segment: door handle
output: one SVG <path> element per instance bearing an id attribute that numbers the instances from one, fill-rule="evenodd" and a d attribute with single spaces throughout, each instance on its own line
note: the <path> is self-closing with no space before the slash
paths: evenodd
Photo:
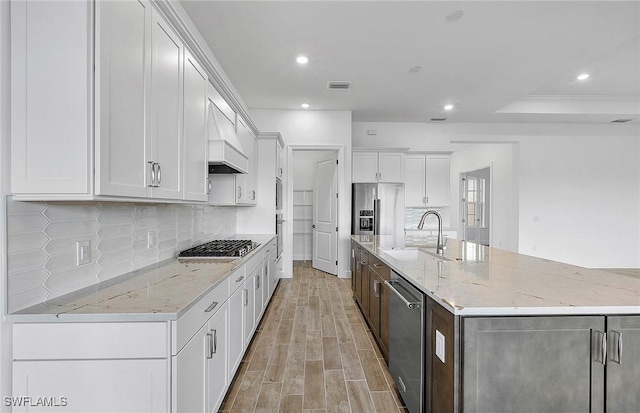
<path id="1" fill-rule="evenodd" d="M 603 365 L 606 365 L 607 351 L 607 334 L 604 332 L 596 330 L 592 330 L 592 348 L 595 353 L 593 356 L 595 361 Z"/>
<path id="2" fill-rule="evenodd" d="M 212 359 L 213 357 L 213 336 L 211 333 L 207 333 L 206 335 L 207 339 L 207 359 Z"/>
<path id="3" fill-rule="evenodd" d="M 314 225 L 313 223 L 312 228 L 315 229 L 316 227 L 315 223 Z"/>
<path id="4" fill-rule="evenodd" d="M 611 350 L 611 355 L 610 360 L 620 365 L 621 363 L 621 357 L 623 349 L 622 332 L 612 330 L 610 334 L 611 334 L 612 340 L 614 340 L 611 346 L 612 352 Z"/>
<path id="5" fill-rule="evenodd" d="M 382 284 L 378 281 L 374 281 L 373 288 L 374 297 L 379 298 L 380 296 L 380 287 L 378 287 Z"/>
<path id="6" fill-rule="evenodd" d="M 150 183 L 146 186 L 150 187 L 154 187 L 155 185 L 156 176 L 155 173 L 155 166 L 154 168 L 155 163 L 153 161 L 149 161 L 146 163 L 148 163 L 150 174 Z"/>
<path id="7" fill-rule="evenodd" d="M 217 308 L 218 303 L 219 302 L 214 301 L 211 305 L 204 310 L 206 312 L 211 312 L 216 306 Z"/>
<path id="8" fill-rule="evenodd" d="M 384 284 L 388 286 L 392 292 L 394 292 L 405 304 L 409 309 L 416 309 L 420 308 L 420 303 L 418 302 L 410 302 L 394 287 L 392 283 L 397 283 L 397 281 L 391 281 L 384 280 Z"/>

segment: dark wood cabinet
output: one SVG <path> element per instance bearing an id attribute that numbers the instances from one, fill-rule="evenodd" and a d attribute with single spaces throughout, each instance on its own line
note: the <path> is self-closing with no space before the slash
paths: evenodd
<path id="1" fill-rule="evenodd" d="M 426 324 L 427 323 L 425 342 L 426 346 L 425 369 L 425 404 L 427 412 L 450 413 L 455 412 L 455 368 L 456 362 L 455 358 L 457 353 L 455 339 L 455 319 L 454 315 L 431 298 L 427 298 Z M 436 353 L 436 340 L 444 343 L 444 356 L 439 357 Z"/>

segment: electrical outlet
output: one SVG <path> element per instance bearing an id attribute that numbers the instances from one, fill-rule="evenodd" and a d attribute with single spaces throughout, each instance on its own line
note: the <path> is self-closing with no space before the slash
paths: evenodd
<path id="1" fill-rule="evenodd" d="M 88 239 L 84 241 L 80 241 L 76 242 L 76 265 L 78 266 L 90 263 L 91 259 L 91 243 Z"/>
<path id="2" fill-rule="evenodd" d="M 147 236 L 147 249 L 151 249 L 155 248 L 157 244 L 157 240 L 155 232 L 152 231 L 148 231 Z"/>
<path id="3" fill-rule="evenodd" d="M 445 363 L 445 339 L 444 335 L 439 332 L 441 331 L 436 330 L 435 332 L 435 336 L 436 340 L 435 341 L 436 347 L 435 351 L 436 355 L 442 362 L 443 363 Z"/>

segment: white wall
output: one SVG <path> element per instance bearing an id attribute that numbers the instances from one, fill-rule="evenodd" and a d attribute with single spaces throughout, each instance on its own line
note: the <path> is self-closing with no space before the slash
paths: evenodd
<path id="1" fill-rule="evenodd" d="M 541 136 L 534 140 L 522 140 L 521 145 L 520 174 L 520 252 L 589 267 L 640 267 L 640 221 L 637 214 L 640 209 L 640 176 L 638 172 L 640 145 L 640 139 L 614 136 L 602 137 L 587 136 L 577 137 Z"/>
<path id="2" fill-rule="evenodd" d="M 351 206 L 351 136 L 352 130 L 351 111 L 323 111 L 251 110 L 250 115 L 259 130 L 264 132 L 273 131 L 280 132 L 287 146 L 287 178 L 285 182 L 285 200 L 284 213 L 287 220 L 291 220 L 292 202 L 291 168 L 292 148 L 299 149 L 307 148 L 320 149 L 339 149 L 340 157 L 338 190 L 340 202 L 338 211 L 339 227 L 338 276 L 343 277 L 350 277 L 350 257 L 349 253 L 351 220 L 350 212 Z M 292 276 L 292 225 L 286 225 L 285 230 L 284 265 L 284 277 Z"/>
<path id="3" fill-rule="evenodd" d="M 11 395 L 11 335 L 10 325 L 4 319 L 6 304 L 5 300 L 7 295 L 6 288 L 6 243 L 4 239 L 6 228 L 4 204 L 4 197 L 9 191 L 10 152 L 9 148 L 10 132 L 10 60 L 9 56 L 10 50 L 10 3 L 6 1 L 0 1 L 0 194 L 1 198 L 0 204 L 0 307 L 3 315 L 0 319 L 0 396 Z M 0 406 L 0 411 L 5 412 L 11 411 L 9 407 L 5 407 L 3 402 Z"/>
<path id="4" fill-rule="evenodd" d="M 503 183 L 494 182 L 494 210 L 502 203 L 495 196 L 505 196 L 500 186 L 507 188 L 508 153 L 500 150 L 502 145 L 476 145 L 491 142 L 514 143 L 512 157 L 512 199 L 502 201 L 503 207 L 512 206 L 506 221 L 513 224 L 494 234 L 496 247 L 502 238 L 503 248 L 516 248 L 522 253 L 588 267 L 640 267 L 640 124 L 493 124 L 453 123 L 449 124 L 353 122 L 353 147 L 407 147 L 416 151 L 453 151 L 451 196 L 458 198 L 457 171 L 478 169 L 488 162 L 506 167 L 496 178 L 502 177 Z M 497 212 L 493 214 L 493 223 L 497 226 L 502 218 Z M 366 135 L 368 129 L 377 129 L 377 136 Z"/>
<path id="5" fill-rule="evenodd" d="M 292 167 L 292 184 L 294 190 L 313 190 L 315 185 L 315 166 L 317 162 L 328 159 L 335 155 L 335 151 L 326 151 L 320 150 L 316 151 L 302 150 L 297 150 L 293 152 Z"/>

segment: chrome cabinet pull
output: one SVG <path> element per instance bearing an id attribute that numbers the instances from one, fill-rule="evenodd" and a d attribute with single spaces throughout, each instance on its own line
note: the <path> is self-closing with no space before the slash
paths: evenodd
<path id="1" fill-rule="evenodd" d="M 256 279 L 255 288 L 257 291 L 260 287 L 260 280 L 261 280 L 260 276 L 256 276 L 255 279 Z"/>
<path id="2" fill-rule="evenodd" d="M 595 352 L 594 358 L 596 362 L 606 366 L 607 350 L 607 334 L 604 332 L 595 330 L 592 332 L 593 342 L 593 348 Z"/>
<path id="3" fill-rule="evenodd" d="M 210 194 L 212 189 L 212 183 L 211 178 L 207 178 L 207 194 Z"/>
<path id="4" fill-rule="evenodd" d="M 401 377 L 399 375 L 398 377 L 398 381 L 404 393 L 405 391 L 406 393 L 406 386 L 403 381 Z"/>
<path id="5" fill-rule="evenodd" d="M 378 281 L 374 281 L 373 288 L 374 297 L 380 297 L 380 287 L 378 287 L 382 284 Z"/>
<path id="6" fill-rule="evenodd" d="M 242 196 L 242 187 L 240 186 L 238 186 L 238 196 L 237 196 L 239 200 Z"/>
<path id="7" fill-rule="evenodd" d="M 235 281 L 236 283 L 241 282 L 244 278 L 246 276 L 242 275 L 244 276 L 241 276 L 237 279 Z"/>
<path id="8" fill-rule="evenodd" d="M 423 205 L 426 205 L 427 201 L 426 202 L 426 197 L 423 197 Z"/>
<path id="9" fill-rule="evenodd" d="M 621 365 L 621 358 L 623 349 L 622 332 L 611 330 L 611 336 L 614 340 L 615 345 L 611 346 L 612 350 L 616 350 L 611 352 L 611 361 Z"/>
<path id="10" fill-rule="evenodd" d="M 219 303 L 215 301 L 211 303 L 211 305 L 204 310 L 206 312 L 211 312 Z"/>
<path id="11" fill-rule="evenodd" d="M 375 268 L 383 268 L 383 265 L 375 263 L 376 264 L 373 264 Z"/>
<path id="12" fill-rule="evenodd" d="M 255 200 L 256 198 L 255 194 L 255 190 L 252 190 L 252 200 Z"/>
<path id="13" fill-rule="evenodd" d="M 160 187 L 161 185 L 161 177 L 162 179 L 161 170 L 161 165 L 158 163 L 156 163 L 157 169 L 157 185 L 155 186 Z"/>
<path id="14" fill-rule="evenodd" d="M 213 336 L 210 332 L 206 334 L 207 338 L 207 359 L 212 359 L 213 357 Z"/>
<path id="15" fill-rule="evenodd" d="M 244 305 L 245 307 L 248 306 L 248 290 L 246 289 L 243 290 L 244 296 Z"/>
<path id="16" fill-rule="evenodd" d="M 212 357 L 213 355 L 213 354 L 217 354 L 217 330 L 215 329 L 212 330 L 213 334 L 213 346 Z"/>
<path id="17" fill-rule="evenodd" d="M 155 166 L 154 168 L 155 163 L 153 161 L 149 161 L 146 163 L 148 163 L 150 170 L 150 183 L 146 186 L 150 187 L 154 187 L 155 185 L 155 181 L 156 177 L 155 174 Z"/>

